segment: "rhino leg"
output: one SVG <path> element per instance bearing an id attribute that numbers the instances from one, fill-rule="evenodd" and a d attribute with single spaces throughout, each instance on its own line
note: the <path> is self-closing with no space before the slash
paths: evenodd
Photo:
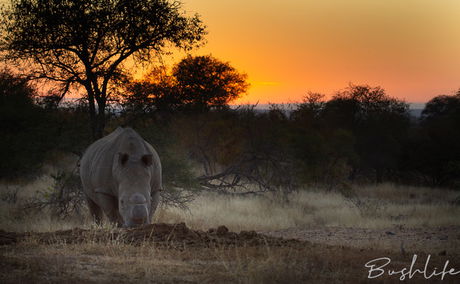
<path id="1" fill-rule="evenodd" d="M 149 221 L 152 222 L 152 218 L 156 210 L 160 200 L 160 193 L 159 191 L 155 191 L 151 193 L 151 208 L 150 212 Z"/>
<path id="2" fill-rule="evenodd" d="M 117 227 L 122 227 L 123 223 L 122 218 L 119 213 L 118 210 L 118 208 L 114 209 L 116 210 L 113 210 L 109 213 L 107 215 L 111 223 L 113 223 L 117 225 Z"/>
<path id="3" fill-rule="evenodd" d="M 97 225 L 101 225 L 102 219 L 102 211 L 100 207 L 93 201 L 89 198 L 87 198 L 87 202 L 90 212 L 93 217 L 93 218 Z"/>
<path id="4" fill-rule="evenodd" d="M 96 194 L 96 202 L 108 218 L 111 223 L 116 223 L 119 227 L 122 224 L 118 209 L 118 201 L 115 197 L 105 194 Z"/>

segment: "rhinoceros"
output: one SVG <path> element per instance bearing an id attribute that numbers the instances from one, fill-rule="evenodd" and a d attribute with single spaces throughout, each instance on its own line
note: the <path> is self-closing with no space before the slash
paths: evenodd
<path id="1" fill-rule="evenodd" d="M 124 227 L 131 227 L 150 223 L 159 201 L 162 188 L 162 171 L 159 157 L 154 148 L 132 129 L 119 127 L 110 134 L 96 141 L 87 148 L 80 162 L 80 174 L 84 192 L 91 213 L 97 223 L 101 221 L 103 211 L 110 221 Z"/>

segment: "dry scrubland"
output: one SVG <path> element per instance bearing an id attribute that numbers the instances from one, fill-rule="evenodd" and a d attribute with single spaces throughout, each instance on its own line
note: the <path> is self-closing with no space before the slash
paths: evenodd
<path id="1" fill-rule="evenodd" d="M 199 195 L 189 205 L 187 210 L 176 208 L 161 208 L 157 211 L 154 221 L 171 223 L 184 222 L 191 228 L 202 229 L 224 225 L 234 231 L 246 230 L 269 231 L 296 227 L 309 228 L 321 226 L 332 227 L 336 226 L 381 229 L 401 225 L 407 227 L 430 227 L 460 225 L 460 207 L 458 203 L 460 192 L 450 190 L 400 186 L 389 184 L 383 184 L 372 186 L 354 186 L 345 192 L 337 191 L 326 191 L 315 188 L 307 188 L 291 194 L 285 198 L 276 194 L 240 196 L 233 196 L 205 193 Z M 1 215 L 0 228 L 9 231 L 52 231 L 72 228 L 76 226 L 88 228 L 94 225 L 88 215 L 62 220 L 54 218 L 46 212 L 27 212 L 21 209 L 22 202 L 34 196 L 37 191 L 47 190 L 52 184 L 52 177 L 46 176 L 29 183 L 19 184 L 1 184 L 0 190 L 3 194 L 0 209 Z M 17 203 L 12 203 L 3 199 L 17 190 Z"/>
<path id="2" fill-rule="evenodd" d="M 408 227 L 460 225 L 460 207 L 449 203 L 460 196 L 460 192 L 455 192 L 443 190 L 432 190 L 427 188 L 399 187 L 389 184 L 357 187 L 352 197 L 345 197 L 339 192 L 327 192 L 316 189 L 306 189 L 289 195 L 286 201 L 282 198 L 273 195 L 265 196 L 248 196 L 238 197 L 207 194 L 200 196 L 190 204 L 190 211 L 184 211 L 176 208 L 161 210 L 158 216 L 158 221 L 173 222 L 184 221 L 193 228 L 205 229 L 223 224 L 236 231 L 243 230 L 276 230 L 297 227 L 335 226 L 369 228 L 385 228 L 397 225 L 403 225 Z"/>
<path id="3" fill-rule="evenodd" d="M 293 237 L 308 241 L 280 246 L 263 245 L 259 246 L 222 246 L 169 248 L 159 247 L 153 242 L 145 242 L 139 245 L 132 245 L 117 239 L 100 242 L 90 238 L 85 242 L 76 244 L 56 241 L 45 244 L 32 237 L 13 245 L 0 246 L 2 267 L 0 277 L 3 283 L 54 282 L 92 283 L 110 282 L 115 283 L 138 282 L 211 282 L 269 283 L 306 282 L 311 281 L 336 283 L 366 281 L 365 262 L 378 257 L 389 256 L 398 263 L 398 267 L 408 266 L 415 251 L 422 257 L 429 253 L 433 255 L 432 263 L 441 266 L 447 258 L 460 269 L 460 217 L 460 207 L 457 202 L 460 192 L 437 189 L 395 186 L 389 183 L 373 186 L 354 186 L 345 191 L 328 191 L 312 188 L 306 188 L 285 198 L 277 195 L 253 196 L 226 196 L 207 193 L 199 195 L 189 206 L 188 210 L 173 208 L 160 208 L 155 217 L 155 222 L 177 223 L 184 222 L 193 229 L 206 231 L 210 228 L 225 225 L 232 231 L 253 230 L 277 237 Z M 36 191 L 45 190 L 52 184 L 52 179 L 46 176 L 29 183 L 1 185 L 0 228 L 5 231 L 25 232 L 30 231 L 50 232 L 78 227 L 95 232 L 117 230 L 107 223 L 100 229 L 92 223 L 88 215 L 78 216 L 63 220 L 51 217 L 47 212 L 28 212 L 21 210 L 22 202 L 33 196 Z M 451 276 L 442 282 L 456 282 L 460 278 Z M 16 202 L 11 202 L 12 194 L 6 194 L 17 190 Z M 397 277 L 387 280 L 397 282 Z"/>

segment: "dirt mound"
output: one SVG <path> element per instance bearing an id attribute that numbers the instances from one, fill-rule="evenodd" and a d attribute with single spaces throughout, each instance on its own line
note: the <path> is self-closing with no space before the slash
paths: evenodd
<path id="1" fill-rule="evenodd" d="M 229 231 L 225 226 L 210 229 L 206 232 L 199 230 L 193 230 L 189 228 L 183 223 L 172 224 L 158 223 L 130 229 L 115 229 L 111 230 L 97 229 L 92 230 L 77 228 L 70 230 L 42 233 L 36 233 L 32 232 L 24 233 L 19 233 L 0 231 L 0 245 L 4 245 L 13 244 L 19 241 L 29 239 L 34 239 L 42 243 L 72 243 L 95 242 L 119 242 L 137 245 L 146 242 L 152 242 L 160 246 L 172 247 L 195 246 L 205 247 L 216 246 L 257 246 L 261 245 L 282 246 L 301 242 L 293 239 L 289 240 L 259 234 L 254 231 L 242 231 L 239 233 Z"/>

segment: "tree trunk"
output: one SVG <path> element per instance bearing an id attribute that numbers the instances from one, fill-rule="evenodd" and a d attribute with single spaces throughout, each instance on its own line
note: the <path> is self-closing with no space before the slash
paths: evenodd
<path id="1" fill-rule="evenodd" d="M 90 123 L 92 138 L 93 141 L 97 140 L 103 137 L 105 126 L 105 110 L 106 106 L 105 101 L 101 99 L 97 100 L 94 95 L 93 91 L 90 86 L 88 89 L 87 87 L 88 96 Z M 96 109 L 96 100 L 97 102 L 97 112 Z"/>
<path id="2" fill-rule="evenodd" d="M 98 113 L 96 117 L 95 125 L 94 129 L 93 138 L 95 140 L 102 138 L 104 136 L 105 122 L 105 114 L 103 111 L 102 113 Z"/>
<path id="3" fill-rule="evenodd" d="M 96 117 L 95 126 L 95 131 L 93 135 L 94 140 L 100 139 L 104 136 L 105 122 L 106 117 L 105 115 L 105 111 L 106 105 L 104 100 L 102 99 L 101 99 L 97 101 L 98 105 L 98 112 Z"/>
<path id="4" fill-rule="evenodd" d="M 89 109 L 90 123 L 90 127 L 92 138 L 93 142 L 94 141 L 98 139 L 96 133 L 97 117 L 95 104 L 94 95 L 92 94 L 92 90 L 89 90 L 87 87 L 88 95 L 88 103 Z"/>

